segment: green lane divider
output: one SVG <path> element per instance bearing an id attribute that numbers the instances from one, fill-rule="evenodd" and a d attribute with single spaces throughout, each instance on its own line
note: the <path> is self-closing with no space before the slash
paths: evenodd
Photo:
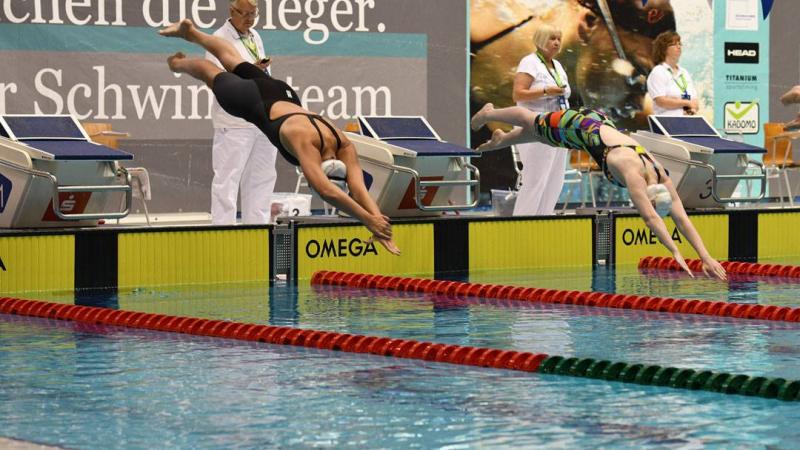
<path id="1" fill-rule="evenodd" d="M 670 367 L 664 367 L 657 365 L 634 364 L 586 358 L 556 356 L 548 357 L 542 361 L 538 369 L 540 373 L 606 380 L 619 382 L 693 390 L 701 390 L 725 394 L 733 394 L 791 401 L 800 401 L 800 380 L 788 382 L 782 378 L 772 378 L 715 372 L 707 370 L 697 371 L 693 369 Z"/>

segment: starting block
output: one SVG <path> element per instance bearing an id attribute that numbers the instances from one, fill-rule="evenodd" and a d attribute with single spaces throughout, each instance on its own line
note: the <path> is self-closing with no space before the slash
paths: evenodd
<path id="1" fill-rule="evenodd" d="M 355 145 L 368 189 L 383 213 L 391 217 L 415 217 L 440 215 L 443 211 L 460 211 L 474 208 L 479 200 L 480 189 L 479 182 L 480 176 L 478 168 L 468 162 L 465 157 L 477 157 L 481 154 L 469 148 L 443 141 L 422 116 L 386 117 L 362 117 L 358 118 L 360 134 L 348 133 L 348 137 Z M 464 198 L 472 200 L 454 204 L 451 199 L 454 189 L 460 187 L 466 190 Z"/>
<path id="2" fill-rule="evenodd" d="M 132 193 L 130 175 L 117 161 L 134 159 L 131 154 L 91 142 L 84 129 L 74 117 L 67 115 L 1 115 L 0 120 L 0 228 L 96 226 L 102 219 L 117 219 L 127 216 L 130 209 Z M 126 200 L 120 207 L 121 195 Z M 109 205 L 114 205 L 113 210 L 109 211 Z"/>
<path id="3" fill-rule="evenodd" d="M 764 197 L 766 186 L 766 172 L 762 163 L 756 160 L 750 159 L 749 155 L 767 153 L 763 148 L 722 138 L 712 126 L 701 116 L 648 116 L 650 131 L 638 131 L 630 135 L 642 145 L 668 170 L 673 183 L 683 203 L 686 208 L 719 208 L 728 203 L 760 200 Z M 740 181 L 760 181 L 760 194 L 750 196 L 749 189 L 746 196 L 732 197 Z M 748 169 L 758 169 L 756 174 L 748 173 Z"/>

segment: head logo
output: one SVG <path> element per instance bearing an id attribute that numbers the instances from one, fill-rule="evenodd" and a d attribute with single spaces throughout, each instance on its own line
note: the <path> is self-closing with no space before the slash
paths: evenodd
<path id="1" fill-rule="evenodd" d="M 0 174 L 0 213 L 4 212 L 10 196 L 12 189 L 12 184 L 11 180 Z"/>
<path id="2" fill-rule="evenodd" d="M 757 64 L 759 61 L 759 43 L 747 43 L 725 42 L 724 47 L 724 59 L 725 63 Z"/>
<path id="3" fill-rule="evenodd" d="M 759 121 L 759 106 L 756 101 L 750 102 L 740 102 L 729 102 L 724 105 L 724 130 L 729 133 L 758 134 L 760 126 Z"/>

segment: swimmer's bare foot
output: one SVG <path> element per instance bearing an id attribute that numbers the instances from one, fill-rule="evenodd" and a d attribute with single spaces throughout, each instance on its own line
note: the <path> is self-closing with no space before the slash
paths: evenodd
<path id="1" fill-rule="evenodd" d="M 168 65 L 171 71 L 177 73 L 185 72 L 184 71 L 181 63 L 185 60 L 186 56 L 183 52 L 178 52 L 173 55 L 167 58 Z"/>
<path id="2" fill-rule="evenodd" d="M 791 121 L 784 124 L 784 131 L 796 131 L 800 129 L 800 113 L 796 118 Z"/>
<path id="3" fill-rule="evenodd" d="M 190 19 L 184 19 L 182 20 L 171 24 L 159 31 L 159 35 L 167 37 L 177 37 L 182 38 L 188 40 L 188 33 L 195 27 Z"/>
<path id="4" fill-rule="evenodd" d="M 493 150 L 496 150 L 503 147 L 501 143 L 506 134 L 503 130 L 499 129 L 495 129 L 490 140 L 484 143 L 477 147 L 476 151 L 481 152 Z"/>
<path id="5" fill-rule="evenodd" d="M 785 105 L 796 103 L 800 103 L 800 85 L 795 86 L 780 97 L 781 102 Z"/>
<path id="6" fill-rule="evenodd" d="M 475 131 L 479 130 L 487 121 L 486 117 L 488 113 L 495 109 L 494 108 L 492 103 L 487 103 L 472 117 L 471 122 L 471 130 Z"/>

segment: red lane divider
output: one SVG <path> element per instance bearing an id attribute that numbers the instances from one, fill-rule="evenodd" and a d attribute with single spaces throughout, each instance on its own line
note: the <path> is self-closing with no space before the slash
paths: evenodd
<path id="1" fill-rule="evenodd" d="M 358 335 L 298 328 L 264 325 L 136 312 L 95 307 L 63 304 L 3 297 L 0 301 L 0 314 L 11 314 L 102 325 L 118 326 L 249 341 L 256 341 L 274 344 L 298 346 L 353 353 L 366 353 L 385 356 L 532 372 L 537 372 L 542 361 L 548 358 L 547 354 L 445 344 L 376 336 Z"/>
<path id="2" fill-rule="evenodd" d="M 729 274 L 752 275 L 771 277 L 794 278 L 800 278 L 800 266 L 773 264 L 765 264 L 744 262 L 726 261 L 719 262 Z M 683 271 L 672 257 L 648 256 L 640 259 L 638 266 L 641 269 L 656 269 L 678 271 Z M 692 271 L 702 271 L 702 261 L 697 259 L 687 259 L 686 263 Z"/>
<path id="3" fill-rule="evenodd" d="M 377 288 L 400 291 L 489 298 L 530 302 L 564 304 L 595 307 L 601 307 L 726 317 L 774 321 L 800 322 L 800 309 L 783 306 L 750 304 L 694 299 L 684 299 L 579 291 L 572 291 L 501 285 L 480 284 L 449 281 L 350 273 L 329 271 L 319 271 L 312 274 L 311 284 L 344 286 L 360 288 Z"/>

